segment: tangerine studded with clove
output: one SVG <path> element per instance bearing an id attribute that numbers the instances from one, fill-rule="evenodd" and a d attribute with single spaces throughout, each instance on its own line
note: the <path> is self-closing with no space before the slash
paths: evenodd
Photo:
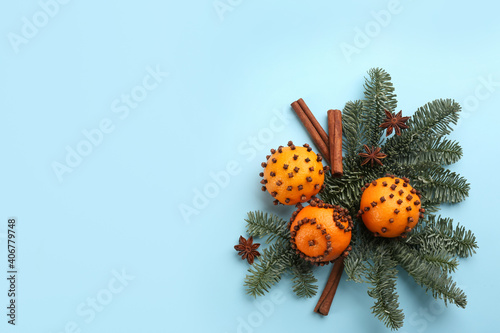
<path id="1" fill-rule="evenodd" d="M 348 255 L 350 250 L 351 232 L 353 226 L 352 219 L 349 215 L 347 210 L 343 208 L 324 203 L 318 200 L 312 200 L 310 205 L 303 208 L 299 205 L 298 210 L 293 213 L 291 220 L 290 227 L 292 248 L 304 259 L 321 266 L 333 261 L 339 257 Z"/>
<path id="2" fill-rule="evenodd" d="M 360 209 L 357 217 L 361 217 L 365 225 L 374 235 L 389 238 L 400 236 L 405 237 L 417 224 L 425 211 L 421 206 L 420 196 L 420 192 L 414 189 L 409 183 L 409 179 L 405 178 L 399 178 L 389 174 L 387 177 L 383 177 L 366 184 L 362 189 L 363 193 L 361 199 Z"/>
<path id="3" fill-rule="evenodd" d="M 316 154 L 307 143 L 302 147 L 295 146 L 290 140 L 287 147 L 280 146 L 277 150 L 271 148 L 271 155 L 267 155 L 267 162 L 261 163 L 265 171 L 260 175 L 264 178 L 261 181 L 263 191 L 268 191 L 275 199 L 274 204 L 281 203 L 287 205 L 292 205 L 310 200 L 315 195 L 323 188 L 324 176 L 329 167 L 323 167 L 321 156 Z"/>

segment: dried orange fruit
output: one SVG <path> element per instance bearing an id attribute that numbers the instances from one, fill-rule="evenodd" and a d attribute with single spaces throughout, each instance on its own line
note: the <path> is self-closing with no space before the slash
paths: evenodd
<path id="1" fill-rule="evenodd" d="M 325 204 L 317 199 L 311 201 L 311 205 L 304 207 L 298 204 L 298 209 L 293 214 L 291 220 L 290 227 L 292 247 L 301 257 L 316 264 L 321 266 L 333 261 L 342 255 L 347 256 L 350 250 L 351 232 L 353 226 L 351 217 L 346 209 L 328 204 Z"/>
<path id="2" fill-rule="evenodd" d="M 290 141 L 287 147 L 280 146 L 277 150 L 271 148 L 271 155 L 267 155 L 267 162 L 261 163 L 265 170 L 260 174 L 263 178 L 261 181 L 263 191 L 267 191 L 276 199 L 274 203 L 276 204 L 280 203 L 290 205 L 308 201 L 323 188 L 324 178 L 324 173 L 330 168 L 327 166 L 323 167 L 322 161 L 322 157 L 313 152 L 311 147 L 307 144 L 302 147 L 297 147 Z"/>
<path id="3" fill-rule="evenodd" d="M 401 178 L 390 175 L 387 177 L 383 177 L 366 184 L 362 189 L 363 193 L 361 199 L 360 209 L 358 214 L 362 219 L 366 227 L 376 236 L 380 236 L 390 238 L 401 236 L 405 237 L 407 233 L 415 227 L 425 211 L 421 206 L 420 196 L 420 192 L 414 189 L 409 183 L 409 179 L 403 177 Z"/>

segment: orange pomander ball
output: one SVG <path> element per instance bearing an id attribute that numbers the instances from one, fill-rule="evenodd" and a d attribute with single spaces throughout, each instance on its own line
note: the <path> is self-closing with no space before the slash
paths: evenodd
<path id="1" fill-rule="evenodd" d="M 329 166 L 323 167 L 322 161 L 322 157 L 313 152 L 311 147 L 307 144 L 302 147 L 297 147 L 290 141 L 287 147 L 280 146 L 277 150 L 271 149 L 272 155 L 267 155 L 267 162 L 261 163 L 265 170 L 260 174 L 263 178 L 261 181 L 263 191 L 268 191 L 275 199 L 274 204 L 281 203 L 287 205 L 292 205 L 308 201 L 323 188 L 324 179 L 324 175 Z"/>
<path id="2" fill-rule="evenodd" d="M 361 217 L 366 227 L 377 236 L 389 238 L 400 236 L 405 237 L 417 224 L 425 211 L 421 206 L 420 197 L 420 192 L 414 189 L 409 183 L 409 179 L 403 177 L 399 178 L 392 175 L 387 177 L 383 177 L 366 184 L 362 189 L 363 193 L 361 199 L 360 209 L 357 217 Z"/>
<path id="3" fill-rule="evenodd" d="M 338 206 L 329 205 L 317 200 L 312 200 L 310 205 L 303 208 L 298 204 L 298 210 L 294 212 L 291 220 L 290 227 L 292 248 L 303 258 L 316 264 L 322 266 L 331 262 L 341 256 L 347 256 L 350 250 L 351 232 L 353 226 L 352 219 L 347 210 Z"/>

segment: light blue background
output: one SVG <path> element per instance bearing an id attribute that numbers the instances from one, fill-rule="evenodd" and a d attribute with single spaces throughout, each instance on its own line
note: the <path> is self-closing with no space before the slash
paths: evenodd
<path id="1" fill-rule="evenodd" d="M 437 97 L 472 103 L 478 90 L 477 106 L 470 103 L 453 135 L 464 147 L 464 158 L 453 167 L 473 184 L 468 201 L 442 211 L 475 231 L 480 247 L 477 255 L 462 262 L 454 278 L 469 296 L 466 311 L 452 306 L 445 310 L 403 273 L 397 285 L 407 318 L 402 332 L 491 331 L 496 327 L 498 257 L 497 180 L 497 115 L 500 102 L 500 85 L 486 88 L 479 78 L 500 82 L 498 3 L 482 0 L 471 2 L 401 1 L 398 14 L 391 15 L 384 27 L 376 22 L 372 13 L 388 9 L 388 1 L 281 1 L 277 2 L 221 0 L 232 9 L 218 16 L 212 1 L 126 1 L 112 4 L 100 1 L 68 1 L 16 54 L 9 40 L 9 33 L 21 34 L 24 16 L 30 20 L 42 9 L 36 0 L 4 1 L 0 6 L 1 90 L 0 151 L 2 156 L 0 207 L 0 266 L 6 271 L 6 218 L 13 216 L 18 219 L 18 325 L 14 328 L 6 324 L 7 282 L 0 283 L 0 330 L 4 332 L 66 332 L 74 325 L 83 332 L 334 332 L 384 332 L 388 330 L 371 315 L 372 299 L 366 295 L 366 286 L 342 280 L 329 317 L 323 318 L 311 312 L 318 298 L 300 300 L 291 292 L 288 276 L 274 289 L 275 297 L 260 298 L 257 305 L 244 293 L 243 282 L 247 267 L 232 248 L 244 233 L 246 212 L 259 209 L 276 212 L 286 219 L 292 208 L 272 207 L 270 198 L 260 191 L 258 172 L 267 150 L 292 140 L 301 144 L 310 140 L 288 105 L 302 96 L 324 126 L 328 108 L 343 108 L 346 101 L 362 97 L 363 76 L 370 67 L 383 67 L 392 75 L 400 107 L 406 115 Z M 113 122 L 114 130 L 60 182 L 51 167 L 54 161 L 64 163 L 67 145 L 74 149 L 84 137 L 81 131 L 95 129 L 105 117 Z M 111 110 L 113 101 L 142 83 L 149 66 L 170 73 L 124 120 Z M 198 213 L 185 220 L 180 213 L 181 204 L 193 206 L 196 192 L 212 182 L 211 173 L 223 171 L 231 160 L 238 164 L 237 172 Z M 123 269 L 132 279 L 91 319 L 76 310 L 90 298 L 110 296 L 108 286 Z M 376 28 L 367 43 L 347 60 L 341 49 L 342 43 L 355 44 L 356 29 Z M 261 135 L 267 142 L 253 151 L 249 150 L 253 138 Z M 316 270 L 321 291 L 330 268 Z M 287 114 L 286 119 L 276 123 L 275 112 Z M 269 138 L 265 136 L 274 123 L 279 125 Z"/>

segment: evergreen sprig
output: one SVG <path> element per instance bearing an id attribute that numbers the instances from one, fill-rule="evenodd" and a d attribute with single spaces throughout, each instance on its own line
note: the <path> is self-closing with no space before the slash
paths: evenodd
<path id="1" fill-rule="evenodd" d="M 363 135 L 363 124 L 361 120 L 361 116 L 363 111 L 363 102 L 360 100 L 352 102 L 352 101 L 347 102 L 343 110 L 342 120 L 343 144 L 343 149 L 346 153 L 344 157 L 344 163 L 349 165 L 353 164 L 357 164 L 357 155 L 365 142 Z"/>
<path id="2" fill-rule="evenodd" d="M 396 267 L 398 262 L 393 259 L 389 250 L 384 248 L 383 242 L 379 246 L 377 255 L 373 258 L 372 262 L 369 267 L 367 276 L 368 280 L 372 286 L 368 291 L 368 295 L 375 298 L 376 302 L 372 307 L 372 311 L 377 318 L 383 322 L 389 328 L 396 330 L 403 326 L 404 316 L 402 309 L 400 309 L 396 289 L 397 270 Z"/>
<path id="3" fill-rule="evenodd" d="M 282 275 L 289 266 L 287 265 L 290 251 L 283 241 L 277 241 L 264 250 L 258 260 L 248 269 L 248 274 L 245 279 L 245 286 L 248 294 L 255 297 L 264 295 L 274 285 L 280 281 Z"/>
<path id="4" fill-rule="evenodd" d="M 364 138 L 362 142 L 370 146 L 379 146 L 382 140 L 381 135 L 384 130 L 378 126 L 383 122 L 385 115 L 384 109 L 391 112 L 393 112 L 397 105 L 396 95 L 394 93 L 394 88 L 391 80 L 391 76 L 384 70 L 380 68 L 369 69 L 369 77 L 365 79 L 364 92 L 365 98 L 363 102 L 363 113 L 361 113 L 361 118 L 363 125 L 363 129 L 362 133 Z"/>
<path id="5" fill-rule="evenodd" d="M 247 233 L 255 237 L 261 238 L 267 236 L 266 243 L 271 243 L 277 239 L 285 240 L 285 241 L 289 240 L 290 236 L 289 230 L 286 227 L 287 223 L 282 219 L 274 214 L 270 214 L 259 211 L 253 212 L 248 212 L 248 218 L 244 220 L 247 222 Z"/>
<path id="6" fill-rule="evenodd" d="M 466 296 L 449 275 L 458 269 L 458 258 L 468 257 L 475 253 L 477 246 L 476 238 L 471 231 L 447 218 L 430 214 L 438 211 L 442 203 L 459 203 L 469 195 L 470 185 L 465 178 L 445 167 L 458 161 L 464 153 L 458 142 L 446 138 L 459 119 L 460 105 L 451 99 L 438 99 L 418 108 L 407 122 L 409 128 L 402 131 L 402 135 L 385 138 L 384 130 L 379 127 L 385 116 L 384 110 L 394 112 L 397 107 L 396 94 L 389 74 L 381 68 L 370 69 L 364 84 L 365 91 L 363 100 L 347 102 L 343 110 L 343 177 L 337 178 L 325 175 L 325 189 L 319 194 L 325 202 L 346 207 L 355 221 L 352 233 L 352 250 L 344 261 L 346 274 L 351 281 L 369 283 L 368 294 L 376 300 L 372 308 L 373 314 L 391 329 L 398 329 L 403 325 L 404 315 L 399 303 L 396 288 L 398 266 L 402 267 L 419 284 L 437 298 L 464 308 L 468 302 Z M 254 296 L 263 295 L 287 273 L 291 274 L 294 292 L 301 297 L 311 297 L 317 293 L 317 287 L 311 264 L 301 259 L 290 246 L 290 235 L 286 221 L 274 215 L 261 212 L 250 212 L 246 220 L 248 233 L 255 237 L 264 237 L 270 245 L 249 270 L 245 283 L 248 293 Z M 389 239 L 373 237 L 361 220 L 355 217 L 360 205 L 361 188 L 364 184 L 382 176 L 388 173 L 411 178 L 413 187 L 422 191 L 422 204 L 427 214 L 405 239 Z M 358 155 L 364 144 L 378 146 L 389 156 L 383 160 L 384 166 L 361 166 L 361 160 Z"/>
<path id="7" fill-rule="evenodd" d="M 446 305 L 449 302 L 455 304 L 460 307 L 465 308 L 467 301 L 465 294 L 447 274 L 445 271 L 435 265 L 417 251 L 402 243 L 394 242 L 394 257 L 398 262 L 419 285 L 426 287 L 426 290 L 431 290 L 433 297 L 443 299 Z"/>
<path id="8" fill-rule="evenodd" d="M 365 172 L 354 170 L 352 171 L 345 169 L 344 174 L 341 178 L 325 177 L 325 186 L 327 190 L 321 193 L 321 198 L 326 202 L 334 202 L 337 204 L 350 209 L 353 215 L 358 209 L 352 210 L 351 209 L 360 201 L 361 188 L 366 181 L 367 175 L 373 179 L 377 178 L 378 172 L 372 172 L 370 169 Z"/>
<path id="9" fill-rule="evenodd" d="M 438 165 L 450 165 L 457 162 L 462 157 L 463 153 L 462 149 L 458 143 L 458 142 L 446 139 L 438 138 L 439 139 L 429 140 L 417 146 L 411 151 L 405 154 L 402 154 L 394 157 L 397 162 L 408 165 L 413 165 L 427 163 Z"/>
<path id="10" fill-rule="evenodd" d="M 440 166 L 433 166 L 435 167 L 420 171 L 415 179 L 415 185 L 423 191 L 426 197 L 426 199 L 436 201 L 440 203 L 455 203 L 463 201 L 468 195 L 470 189 L 470 185 L 467 180 L 454 172 L 451 171 Z"/>
<path id="11" fill-rule="evenodd" d="M 364 277 L 368 269 L 368 261 L 370 253 L 367 249 L 362 246 L 358 246 L 360 247 L 355 248 L 344 261 L 345 266 L 344 268 L 347 275 L 349 279 L 355 282 L 359 283 L 363 283 L 368 282 Z"/>
<path id="12" fill-rule="evenodd" d="M 293 291 L 300 297 L 304 297 L 309 298 L 315 296 L 318 288 L 317 284 L 317 280 L 314 276 L 311 265 L 307 262 L 303 260 L 297 260 L 297 263 L 290 268 L 291 270 L 293 286 Z"/>
<path id="13" fill-rule="evenodd" d="M 280 280 L 283 274 L 288 273 L 292 274 L 293 288 L 294 292 L 300 297 L 313 297 L 317 292 L 317 280 L 314 276 L 311 264 L 303 260 L 291 249 L 290 240 L 290 234 L 287 226 L 287 222 L 275 215 L 258 211 L 248 213 L 247 224 L 247 231 L 249 235 L 254 237 L 265 238 L 266 244 L 274 243 L 264 250 L 262 254 L 259 258 L 258 262 L 249 268 L 245 281 L 245 285 L 247 293 L 255 297 L 264 295 L 275 284 Z"/>
<path id="14" fill-rule="evenodd" d="M 450 99 L 438 99 L 419 108 L 407 122 L 409 129 L 403 131 L 401 136 L 394 136 L 388 139 L 384 145 L 384 151 L 388 156 L 387 160 L 396 157 L 395 161 L 397 161 L 397 156 L 405 156 L 413 154 L 414 150 L 420 145 L 425 144 L 427 140 L 439 139 L 452 132 L 452 126 L 457 123 L 461 109 L 460 105 L 456 102 Z"/>
<path id="15" fill-rule="evenodd" d="M 426 222 L 421 225 L 417 225 L 417 230 L 408 237 L 407 243 L 417 246 L 417 248 L 429 252 L 443 250 L 447 251 L 449 254 L 463 258 L 468 257 L 475 253 L 478 246 L 476 239 L 472 232 L 459 225 L 453 228 L 453 220 L 449 218 L 444 218 L 440 216 L 430 215 L 426 217 Z"/>

